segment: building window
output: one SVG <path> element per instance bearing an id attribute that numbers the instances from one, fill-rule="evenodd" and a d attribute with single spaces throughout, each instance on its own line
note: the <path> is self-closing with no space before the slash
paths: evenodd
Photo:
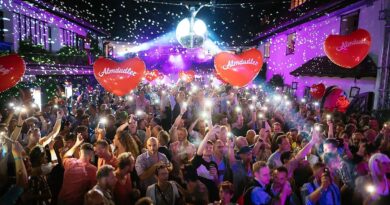
<path id="1" fill-rule="evenodd" d="M 286 55 L 294 54 L 295 44 L 296 34 L 295 32 L 290 34 L 287 37 L 287 42 Z"/>
<path id="2" fill-rule="evenodd" d="M 77 35 L 76 33 L 69 30 L 63 29 L 61 27 L 62 44 L 62 45 L 67 46 L 73 47 L 77 47 L 76 40 L 76 35 Z"/>
<path id="3" fill-rule="evenodd" d="M 293 9 L 301 5 L 307 1 L 308 0 L 291 0 L 291 5 L 290 9 Z"/>
<path id="4" fill-rule="evenodd" d="M 30 17 L 28 16 L 16 13 L 17 23 L 14 25 L 18 28 L 15 29 L 19 32 L 19 40 L 27 40 L 36 45 L 42 45 L 45 49 L 49 49 L 48 39 L 49 33 L 49 27 L 47 23 Z"/>
<path id="5" fill-rule="evenodd" d="M 340 34 L 342 35 L 346 35 L 349 34 L 358 29 L 359 21 L 359 9 L 358 11 L 352 12 L 348 14 L 341 16 Z"/>
<path id="6" fill-rule="evenodd" d="M 269 41 L 265 43 L 264 48 L 264 56 L 265 58 L 269 58 L 270 56 L 270 42 Z"/>

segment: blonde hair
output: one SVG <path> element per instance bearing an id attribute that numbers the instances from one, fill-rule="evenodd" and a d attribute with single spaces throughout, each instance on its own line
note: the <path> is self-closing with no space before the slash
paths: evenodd
<path id="1" fill-rule="evenodd" d="M 381 153 L 377 153 L 373 155 L 372 155 L 370 159 L 369 160 L 369 167 L 372 178 L 375 184 L 379 182 L 379 178 L 382 177 L 386 178 L 386 173 L 383 173 L 382 176 L 378 176 L 382 173 L 380 173 L 379 163 L 388 162 L 390 162 L 390 160 L 387 155 Z"/>

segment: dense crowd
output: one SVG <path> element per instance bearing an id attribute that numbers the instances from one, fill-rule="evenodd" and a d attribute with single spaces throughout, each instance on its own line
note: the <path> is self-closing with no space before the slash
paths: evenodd
<path id="1" fill-rule="evenodd" d="M 196 205 L 211 204 L 308 204 L 329 205 L 352 204 L 389 204 L 390 175 L 390 125 L 380 123 L 369 113 L 358 113 L 348 114 L 325 111 L 314 101 L 299 101 L 277 89 L 271 92 L 260 86 L 237 88 L 192 83 L 173 86 L 161 85 L 142 85 L 126 97 L 120 97 L 98 90 L 88 91 L 66 98 L 60 95 L 53 98 L 40 109 L 34 102 L 10 98 L 9 105 L 3 105 L 0 116 L 1 163 L 0 168 L 0 204 L 62 205 L 95 204 L 146 204 L 169 205 L 192 204 Z"/>

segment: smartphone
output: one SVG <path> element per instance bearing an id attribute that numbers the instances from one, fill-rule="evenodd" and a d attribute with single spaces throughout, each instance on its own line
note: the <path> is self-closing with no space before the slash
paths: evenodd
<path id="1" fill-rule="evenodd" d="M 263 121 L 260 123 L 262 123 L 261 128 L 266 128 L 266 125 L 265 120 L 261 120 Z"/>

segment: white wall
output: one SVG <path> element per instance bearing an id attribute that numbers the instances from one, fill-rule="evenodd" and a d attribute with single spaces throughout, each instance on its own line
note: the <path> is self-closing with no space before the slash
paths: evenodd
<path id="1" fill-rule="evenodd" d="M 285 84 L 291 85 L 292 82 L 298 82 L 298 89 L 296 94 L 300 97 L 304 95 L 304 90 L 305 86 L 309 86 L 322 82 L 327 86 L 336 85 L 342 88 L 349 94 L 350 87 L 356 86 L 361 88 L 360 93 L 376 90 L 375 82 L 376 78 L 367 78 L 355 80 L 350 78 L 306 77 L 294 77 L 288 73 L 296 69 L 306 62 L 317 56 L 325 56 L 323 49 L 323 43 L 329 34 L 339 34 L 341 15 L 355 11 L 357 8 L 343 13 L 336 12 L 307 23 L 298 26 L 273 36 L 267 40 L 271 41 L 270 52 L 270 57 L 265 59 L 268 65 L 267 76 L 267 81 L 275 74 L 281 74 L 285 80 Z M 378 16 L 381 9 L 381 4 L 383 0 L 376 0 L 372 6 L 364 5 L 360 7 L 359 20 L 359 27 L 369 31 L 372 39 L 372 43 L 369 55 L 377 63 L 384 37 L 384 21 L 379 21 Z M 296 41 L 294 54 L 290 55 L 286 55 L 287 35 L 296 31 Z M 258 47 L 264 53 L 264 43 Z"/>

